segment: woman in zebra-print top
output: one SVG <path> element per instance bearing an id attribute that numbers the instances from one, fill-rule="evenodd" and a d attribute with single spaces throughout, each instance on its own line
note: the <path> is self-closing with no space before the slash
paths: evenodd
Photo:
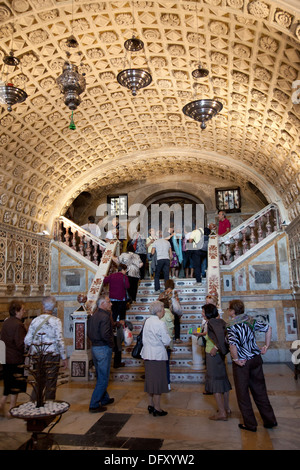
<path id="1" fill-rule="evenodd" d="M 248 360 L 252 358 L 256 355 L 260 355 L 262 352 L 257 345 L 254 331 L 258 331 L 267 333 L 269 331 L 268 337 L 271 333 L 271 327 L 250 317 L 247 315 L 239 315 L 238 320 L 234 319 L 228 323 L 228 327 L 227 328 L 229 344 L 236 347 L 237 356 L 235 353 L 234 348 L 231 348 L 234 362 L 237 358 L 241 362 L 244 360 Z M 264 345 L 265 352 L 268 346 Z"/>
<path id="2" fill-rule="evenodd" d="M 238 424 L 241 429 L 247 430 L 255 432 L 257 427 L 257 422 L 253 410 L 249 391 L 250 391 L 262 418 L 266 428 L 277 426 L 276 419 L 268 397 L 262 365 L 263 362 L 260 354 L 265 354 L 270 344 L 272 330 L 270 326 L 257 321 L 244 314 L 244 303 L 240 300 L 232 300 L 229 304 L 229 314 L 231 318 L 227 326 L 228 339 L 232 361 L 233 376 L 235 384 L 235 388 L 239 407 L 243 417 L 244 424 Z M 260 331 L 265 332 L 265 345 L 260 350 L 256 344 L 255 335 L 255 331 Z"/>

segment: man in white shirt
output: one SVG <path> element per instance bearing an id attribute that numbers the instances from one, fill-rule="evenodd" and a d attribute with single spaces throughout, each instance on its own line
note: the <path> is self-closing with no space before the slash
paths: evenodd
<path id="1" fill-rule="evenodd" d="M 101 238 L 101 231 L 99 226 L 95 223 L 95 219 L 93 216 L 89 216 L 88 219 L 88 223 L 82 226 L 81 228 L 82 228 L 93 235 L 99 238 Z"/>
<path id="2" fill-rule="evenodd" d="M 152 244 L 152 248 L 151 252 L 153 256 L 156 252 L 157 258 L 157 263 L 155 271 L 155 276 L 154 280 L 155 288 L 155 293 L 160 293 L 160 273 L 163 272 L 164 280 L 166 282 L 169 278 L 170 259 L 172 258 L 172 250 L 169 241 L 165 240 L 164 238 L 159 238 Z M 161 237 L 161 232 L 159 236 Z"/>
<path id="3" fill-rule="evenodd" d="M 204 230 L 200 227 L 191 232 L 190 237 L 190 243 L 193 243 L 192 254 L 192 260 L 196 279 L 196 283 L 197 285 L 201 285 L 202 281 L 202 274 L 201 272 L 202 260 L 205 256 L 205 255 L 204 251 L 202 254 L 201 249 L 202 248 L 204 241 Z"/>

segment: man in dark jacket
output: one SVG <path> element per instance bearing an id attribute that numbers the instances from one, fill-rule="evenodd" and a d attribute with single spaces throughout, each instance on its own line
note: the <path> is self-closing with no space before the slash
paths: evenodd
<path id="1" fill-rule="evenodd" d="M 102 412 L 107 410 L 105 405 L 113 403 L 114 399 L 109 397 L 107 390 L 109 380 L 110 368 L 114 343 L 113 334 L 113 327 L 111 313 L 111 302 L 108 296 L 103 296 L 98 299 L 97 305 L 97 309 L 89 319 L 88 322 L 88 336 L 92 344 L 92 355 L 97 377 L 96 385 L 91 398 L 89 409 L 90 412 Z"/>

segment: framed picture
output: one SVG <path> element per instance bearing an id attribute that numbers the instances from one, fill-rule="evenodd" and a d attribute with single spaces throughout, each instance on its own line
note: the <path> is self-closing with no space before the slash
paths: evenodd
<path id="1" fill-rule="evenodd" d="M 234 188 L 220 188 L 215 190 L 216 200 L 216 206 L 218 211 L 223 210 L 228 213 L 241 212 L 241 206 L 240 187 Z"/>
<path id="2" fill-rule="evenodd" d="M 110 206 L 110 215 L 115 216 L 123 216 L 127 215 L 127 202 L 128 198 L 127 195 L 120 195 L 118 196 L 107 196 L 107 202 Z"/>

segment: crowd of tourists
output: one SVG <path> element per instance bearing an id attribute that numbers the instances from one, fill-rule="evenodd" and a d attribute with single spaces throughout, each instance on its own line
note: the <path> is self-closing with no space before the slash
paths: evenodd
<path id="1" fill-rule="evenodd" d="M 269 349 L 271 338 L 271 328 L 247 314 L 243 302 L 239 299 L 230 301 L 228 311 L 230 320 L 226 323 L 221 317 L 215 304 L 217 299 L 207 295 L 206 302 L 202 307 L 203 323 L 193 334 L 204 340 L 206 371 L 205 389 L 203 393 L 213 395 L 216 403 L 216 412 L 208 419 L 227 421 L 231 413 L 229 405 L 229 393 L 232 388 L 228 377 L 226 355 L 231 354 L 233 378 L 236 396 L 243 422 L 238 425 L 243 430 L 255 432 L 257 428 L 257 422 L 251 399 L 251 394 L 266 428 L 271 428 L 277 426 L 276 418 L 268 397 L 264 376 L 262 356 Z M 4 413 L 6 402 L 10 395 L 11 399 L 7 417 L 11 417 L 9 410 L 16 406 L 18 394 L 27 391 L 24 362 L 25 352 L 37 346 L 41 341 L 47 344 L 46 352 L 50 366 L 42 376 L 46 400 L 55 400 L 56 384 L 60 366 L 67 367 L 67 361 L 61 320 L 55 315 L 56 299 L 50 296 L 43 299 L 43 312 L 33 320 L 27 331 L 22 321 L 25 311 L 24 303 L 17 301 L 10 302 L 9 317 L 4 321 L 1 333 L 1 339 L 6 345 L 6 362 L 3 366 L 4 389 L 0 404 L 0 412 Z M 148 412 L 154 416 L 165 416 L 169 413 L 161 408 L 161 394 L 170 392 L 171 386 L 169 361 L 173 346 L 175 312 L 171 303 L 175 299 L 174 305 L 180 304 L 174 295 L 174 286 L 168 284 L 157 300 L 149 304 L 149 316 L 143 324 L 141 357 L 144 361 L 145 373 L 145 391 L 149 397 Z M 89 411 L 95 413 L 107 411 L 107 406 L 115 402 L 108 392 L 112 355 L 116 345 L 114 330 L 117 309 L 113 311 L 113 303 L 108 295 L 101 295 L 97 302 L 97 307 L 88 320 L 88 336 L 91 342 L 92 357 L 96 373 L 96 383 L 90 400 Z M 255 337 L 255 331 L 265 332 L 265 345 L 259 349 Z M 126 276 L 124 266 L 121 265 L 121 276 Z M 33 389 L 31 396 L 32 402 L 36 399 Z M 122 329 L 125 321 L 124 316 L 120 321 Z"/>
<path id="2" fill-rule="evenodd" d="M 116 368 L 126 366 L 122 359 L 122 343 L 124 339 L 124 329 L 133 327 L 126 319 L 128 304 L 136 301 L 139 280 L 144 278 L 147 272 L 153 279 L 157 299 L 148 306 L 148 316 L 142 327 L 140 356 L 143 361 L 145 370 L 145 392 L 148 396 L 148 412 L 154 416 L 165 416 L 169 413 L 161 408 L 161 395 L 171 391 L 170 358 L 175 344 L 180 342 L 180 321 L 182 309 L 173 278 L 178 276 L 181 267 L 187 277 L 195 276 L 198 285 L 205 274 L 209 229 L 185 227 L 183 234 L 171 226 L 163 235 L 150 228 L 148 238 L 143 239 L 138 232 L 127 244 L 126 249 L 113 259 L 116 269 L 103 280 L 109 291 L 100 295 L 95 310 L 88 320 L 87 334 L 91 344 L 92 359 L 96 374 L 96 381 L 88 409 L 92 413 L 104 412 L 115 401 L 108 393 L 111 364 Z M 258 429 L 251 399 L 251 395 L 267 429 L 278 425 L 268 397 L 264 376 L 262 356 L 266 353 L 270 345 L 272 331 L 270 326 L 258 321 L 247 313 L 243 302 L 238 299 L 229 301 L 228 311 L 229 319 L 226 323 L 217 309 L 218 299 L 208 294 L 201 310 L 203 319 L 198 329 L 192 332 L 200 341 L 205 354 L 206 376 L 203 393 L 213 395 L 216 403 L 216 412 L 208 418 L 217 421 L 227 421 L 230 416 L 229 397 L 232 388 L 227 371 L 227 357 L 231 357 L 233 379 L 236 397 L 242 417 L 241 429 L 254 432 Z M 27 391 L 25 359 L 40 343 L 48 344 L 43 353 L 47 356 L 47 368 L 41 378 L 46 400 L 55 400 L 57 382 L 60 366 L 67 368 L 67 358 L 62 325 L 56 311 L 56 300 L 52 295 L 43 299 L 41 312 L 26 329 L 23 320 L 25 309 L 24 302 L 12 301 L 9 307 L 9 317 L 3 322 L 1 337 L 6 349 L 6 360 L 3 366 L 3 395 L 0 401 L 0 413 L 4 413 L 7 400 L 10 395 L 10 406 L 6 416 L 11 417 L 9 410 L 16 406 L 18 394 Z M 219 214 L 219 232 L 228 231 L 230 227 L 223 214 Z M 255 336 L 256 331 L 265 333 L 265 345 L 259 349 Z M 92 218 L 84 229 L 99 235 Z M 118 230 L 117 224 L 109 237 L 115 237 Z M 32 401 L 36 400 L 34 388 L 31 394 Z"/>

